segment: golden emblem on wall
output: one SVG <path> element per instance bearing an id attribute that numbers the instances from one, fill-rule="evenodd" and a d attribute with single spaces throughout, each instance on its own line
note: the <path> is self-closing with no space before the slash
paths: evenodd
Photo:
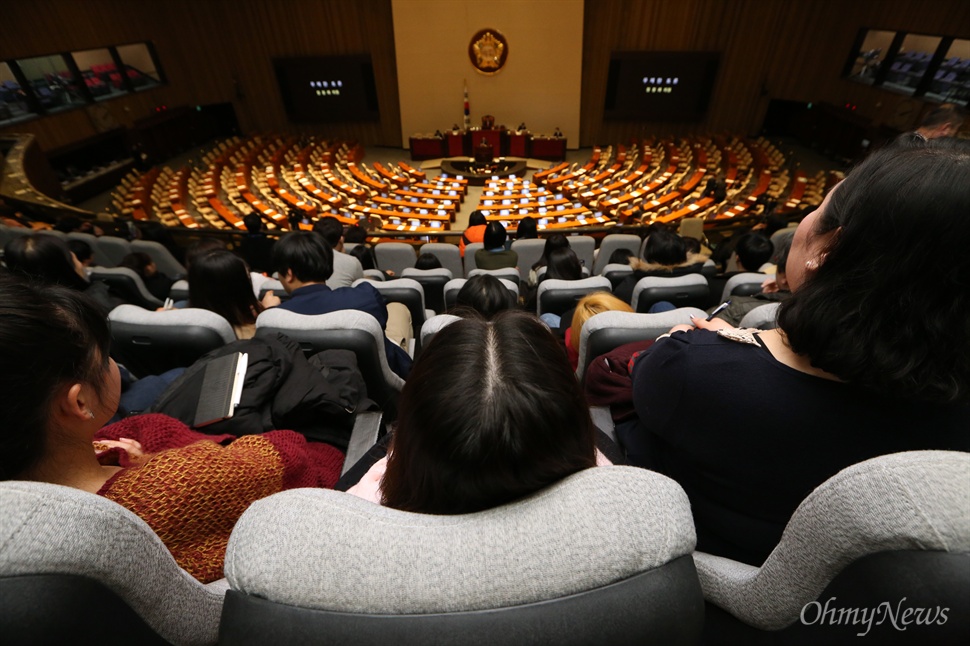
<path id="1" fill-rule="evenodd" d="M 468 49 L 470 61 L 477 71 L 487 75 L 497 74 L 504 66 L 507 60 L 509 48 L 506 39 L 500 32 L 492 29 L 482 29 L 472 37 Z"/>

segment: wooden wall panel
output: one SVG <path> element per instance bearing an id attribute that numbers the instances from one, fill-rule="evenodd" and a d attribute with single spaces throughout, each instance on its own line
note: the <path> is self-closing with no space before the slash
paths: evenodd
<path id="1" fill-rule="evenodd" d="M 841 79 L 842 67 L 859 29 L 866 27 L 968 37 L 970 33 L 970 4 L 962 0 L 941 0 L 919 3 L 903 0 L 653 0 L 588 0 L 585 7 L 583 98 L 581 113 L 581 145 L 607 143 L 648 134 L 688 134 L 694 132 L 724 132 L 757 133 L 771 98 L 791 100 L 858 104 L 857 114 L 885 123 L 902 96 Z M 721 66 L 707 119 L 699 124 L 604 122 L 602 118 L 607 68 L 612 50 L 714 50 L 722 52 Z"/>
<path id="2" fill-rule="evenodd" d="M 241 125 L 245 131 L 302 132 L 356 140 L 373 145 L 400 145 L 400 122 L 390 0 L 167 0 L 163 2 L 120 0 L 0 0 L 4 36 L 0 40 L 0 58 L 12 58 L 143 40 L 154 42 L 169 85 L 105 103 L 119 123 L 128 124 L 151 113 L 155 105 L 175 106 L 233 102 Z M 381 113 L 381 122 L 309 125 L 288 124 L 271 64 L 273 57 L 352 54 L 371 53 Z M 50 116 L 7 129 L 36 133 L 43 148 L 52 149 L 96 133 L 86 114 L 82 111 Z"/>

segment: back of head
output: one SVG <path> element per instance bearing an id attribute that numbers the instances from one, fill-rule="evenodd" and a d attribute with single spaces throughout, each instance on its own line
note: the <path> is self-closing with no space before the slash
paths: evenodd
<path id="1" fill-rule="evenodd" d="M 744 271 L 757 272 L 759 268 L 770 260 L 774 251 L 773 245 L 767 237 L 759 233 L 750 232 L 739 237 L 735 249 L 738 261 Z"/>
<path id="2" fill-rule="evenodd" d="M 363 227 L 358 224 L 347 228 L 346 232 L 344 236 L 345 243 L 352 244 L 357 244 L 366 242 L 367 232 Z"/>
<path id="3" fill-rule="evenodd" d="M 967 115 L 966 109 L 958 105 L 950 103 L 946 103 L 938 106 L 927 113 L 920 121 L 920 128 L 932 129 L 936 129 L 940 130 L 940 136 L 953 136 L 960 128 Z"/>
<path id="4" fill-rule="evenodd" d="M 477 318 L 460 320 L 439 331 L 418 358 L 401 394 L 397 429 L 382 486 L 384 505 L 418 513 L 459 514 L 483 510 L 522 498 L 595 464 L 594 436 L 588 406 L 557 340 L 535 317 L 524 313 L 507 312 L 488 322 Z"/>
<path id="5" fill-rule="evenodd" d="M 582 278 L 582 266 L 575 252 L 571 248 L 567 247 L 566 248 L 553 250 L 549 255 L 547 261 L 545 279 L 572 280 L 578 280 Z"/>
<path id="6" fill-rule="evenodd" d="M 323 237 L 314 232 L 302 231 L 296 231 L 284 235 L 274 247 L 272 256 L 274 269 L 282 275 L 291 270 L 295 278 L 302 282 L 325 282 L 333 274 L 333 250 Z"/>
<path id="7" fill-rule="evenodd" d="M 486 215 L 482 211 L 476 210 L 471 213 L 469 217 L 468 227 L 487 225 Z"/>
<path id="8" fill-rule="evenodd" d="M 459 291 L 456 298 L 456 307 L 473 310 L 485 318 L 491 318 L 503 311 L 513 308 L 516 304 L 514 295 L 503 283 L 499 278 L 486 274 L 480 274 L 467 280 L 465 284 Z"/>
<path id="9" fill-rule="evenodd" d="M 629 264 L 630 259 L 636 255 L 631 250 L 623 248 L 619 248 L 614 250 L 609 259 L 607 264 Z"/>
<path id="10" fill-rule="evenodd" d="M 542 254 L 537 262 L 531 267 L 534 269 L 547 265 L 549 256 L 555 249 L 560 249 L 571 248 L 567 237 L 560 233 L 555 233 L 547 238 L 544 245 Z"/>
<path id="11" fill-rule="evenodd" d="M 318 219 L 313 225 L 313 232 L 322 236 L 332 248 L 336 248 L 339 244 L 340 240 L 343 236 L 343 226 L 340 221 L 333 217 L 328 216 Z"/>
<path id="12" fill-rule="evenodd" d="M 651 232 L 647 240 L 644 252 L 645 260 L 650 263 L 654 263 L 666 266 L 672 266 L 684 263 L 687 259 L 687 248 L 685 242 L 680 236 L 665 229 L 656 229 Z"/>
<path id="13" fill-rule="evenodd" d="M 69 249 L 80 262 L 83 263 L 93 258 L 93 251 L 90 245 L 85 240 L 70 239 L 66 241 Z"/>
<path id="14" fill-rule="evenodd" d="M 811 358 L 812 364 L 854 384 L 898 399 L 931 402 L 970 401 L 970 258 L 964 249 L 970 234 L 970 144 L 961 140 L 939 139 L 914 148 L 885 148 L 870 155 L 837 186 L 814 218 L 807 218 L 794 237 L 788 260 L 788 278 L 793 284 L 793 297 L 780 310 L 779 323 L 794 351 Z M 804 260 L 805 235 L 821 236 L 832 233 L 826 248 L 815 259 Z"/>
<path id="15" fill-rule="evenodd" d="M 206 309 L 219 314 L 235 327 L 253 324 L 262 307 L 253 292 L 253 287 L 248 268 L 243 260 L 231 252 L 223 249 L 209 252 L 196 258 L 190 267 L 188 276 L 189 288 L 189 303 L 191 307 Z"/>
<path id="16" fill-rule="evenodd" d="M 226 250 L 225 244 L 216 238 L 202 238 L 189 247 L 185 255 L 185 265 L 187 269 L 191 267 L 191 265 L 195 258 L 214 250 Z"/>
<path id="17" fill-rule="evenodd" d="M 632 307 L 627 303 L 607 292 L 594 292 L 582 298 L 578 303 L 573 315 L 570 331 L 570 344 L 575 352 L 579 351 L 582 328 L 586 321 L 593 316 L 602 312 L 611 311 L 633 312 Z"/>
<path id="18" fill-rule="evenodd" d="M 484 248 L 489 250 L 504 247 L 507 237 L 507 233 L 505 228 L 499 221 L 493 221 L 486 225 L 483 242 Z"/>
<path id="19" fill-rule="evenodd" d="M 530 216 L 526 216 L 519 221 L 516 231 L 516 239 L 536 239 L 538 236 L 538 228 L 537 220 Z"/>
<path id="20" fill-rule="evenodd" d="M 0 480 L 15 479 L 37 462 L 44 453 L 51 422 L 53 400 L 70 383 L 85 383 L 100 389 L 109 357 L 110 335 L 107 322 L 100 310 L 81 293 L 55 285 L 44 286 L 0 274 L 0 389 L 4 394 L 4 404 L 0 409 Z"/>
<path id="21" fill-rule="evenodd" d="M 423 270 L 440 269 L 442 268 L 440 260 L 433 254 L 426 252 L 418 256 L 414 265 L 415 269 Z"/>
<path id="22" fill-rule="evenodd" d="M 263 223 L 261 217 L 255 213 L 249 213 L 242 219 L 247 230 L 250 234 L 254 234 L 259 233 L 262 229 Z"/>
<path id="23" fill-rule="evenodd" d="M 11 271 L 41 282 L 60 285 L 83 291 L 88 285 L 87 281 L 79 274 L 66 242 L 52 235 L 34 234 L 14 238 L 5 245 L 4 252 L 4 262 Z"/>
<path id="24" fill-rule="evenodd" d="M 146 269 L 153 262 L 151 258 L 147 253 L 141 252 L 132 252 L 123 257 L 117 266 L 130 269 L 143 278 L 146 278 Z"/>
<path id="25" fill-rule="evenodd" d="M 350 255 L 358 259 L 363 270 L 368 270 L 378 269 L 375 252 L 372 246 L 366 243 L 362 243 L 357 245 L 350 251 Z"/>

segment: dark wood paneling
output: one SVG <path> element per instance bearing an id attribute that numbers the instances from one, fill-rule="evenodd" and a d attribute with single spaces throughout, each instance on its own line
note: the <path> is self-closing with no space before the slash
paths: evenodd
<path id="1" fill-rule="evenodd" d="M 919 3 L 908 0 L 604 0 L 586 0 L 585 11 L 583 82 L 581 117 L 581 146 L 614 142 L 648 134 L 689 134 L 695 132 L 719 132 L 756 133 L 771 98 L 791 100 L 858 104 L 858 113 L 878 123 L 887 120 L 902 96 L 841 79 L 841 71 L 858 30 L 865 27 L 967 37 L 970 32 L 970 3 L 960 0 L 939 0 Z M 688 125 L 664 123 L 604 122 L 602 117 L 609 53 L 621 50 L 712 50 L 722 52 L 721 66 L 709 113 L 704 123 Z"/>
<path id="2" fill-rule="evenodd" d="M 244 131 L 306 132 L 370 144 L 398 146 L 401 140 L 391 6 L 389 0 L 172 0 L 163 2 L 120 0 L 22 0 L 1 2 L 4 38 L 0 39 L 0 59 L 13 58 L 144 40 L 154 41 L 169 85 L 106 103 L 117 121 L 127 125 L 149 114 L 156 105 L 173 106 L 233 102 Z M 274 57 L 371 53 L 381 113 L 381 122 L 294 126 L 287 121 L 272 67 Z M 10 128 L 19 132 L 33 132 L 44 149 L 55 148 L 96 133 L 84 110 L 47 117 Z"/>

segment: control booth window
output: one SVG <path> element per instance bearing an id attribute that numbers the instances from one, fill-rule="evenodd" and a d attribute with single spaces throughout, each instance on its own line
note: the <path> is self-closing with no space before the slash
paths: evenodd
<path id="1" fill-rule="evenodd" d="M 0 61 L 0 126 L 16 123 L 37 116 L 28 100 L 27 92 L 25 91 L 10 65 Z"/>
<path id="2" fill-rule="evenodd" d="M 80 79 L 72 72 L 65 56 L 58 54 L 22 59 L 16 61 L 28 84 L 29 89 L 36 98 L 42 110 L 46 113 L 54 113 L 85 105 L 87 102 Z"/>

